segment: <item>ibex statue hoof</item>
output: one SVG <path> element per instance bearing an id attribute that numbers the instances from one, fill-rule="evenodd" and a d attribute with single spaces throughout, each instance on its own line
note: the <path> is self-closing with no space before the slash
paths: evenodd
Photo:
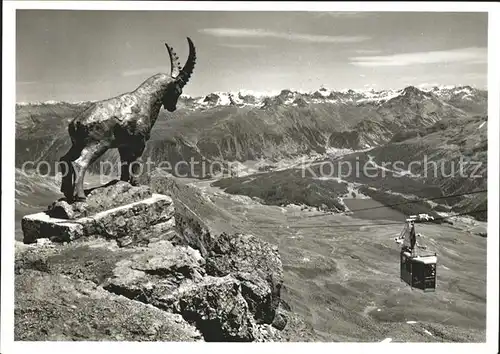
<path id="1" fill-rule="evenodd" d="M 105 100 L 96 102 L 83 111 L 70 122 L 68 130 L 72 143 L 72 147 L 60 160 L 62 168 L 63 178 L 61 185 L 61 191 L 69 201 L 84 201 L 86 197 L 83 189 L 85 173 L 90 165 L 105 153 L 109 148 L 118 148 L 121 162 L 121 180 L 137 185 L 137 175 L 140 167 L 137 162 L 142 155 L 146 144 L 150 137 L 150 133 L 157 119 L 161 107 L 170 112 L 175 111 L 178 99 L 194 70 L 196 55 L 195 47 L 191 39 L 187 38 L 189 46 L 189 54 L 185 65 L 181 67 L 178 57 L 171 47 L 165 43 L 170 59 L 170 74 L 160 73 L 152 76 L 142 83 L 136 90 Z"/>

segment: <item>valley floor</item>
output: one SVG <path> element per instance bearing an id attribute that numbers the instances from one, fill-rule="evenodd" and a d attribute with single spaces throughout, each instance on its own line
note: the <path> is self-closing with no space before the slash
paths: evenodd
<path id="1" fill-rule="evenodd" d="M 469 223 L 459 220 L 452 225 L 418 224 L 417 231 L 423 235 L 417 242 L 428 247 L 424 252 L 437 252 L 438 256 L 436 293 L 426 293 L 412 289 L 399 279 L 399 246 L 394 241 L 403 228 L 404 215 L 389 208 L 381 208 L 355 214 L 351 216 L 335 215 L 321 216 L 320 212 L 303 210 L 299 207 L 283 207 L 263 205 L 249 198 L 225 193 L 206 182 L 193 181 L 192 185 L 198 186 L 213 202 L 233 215 L 239 227 L 262 237 L 267 241 L 278 245 L 284 266 L 285 278 L 283 299 L 313 327 L 310 340 L 329 341 L 381 341 L 389 337 L 395 342 L 456 342 L 485 342 L 486 316 L 486 248 L 487 240 L 468 231 L 486 227 L 486 223 L 478 222 Z M 377 202 L 368 199 L 352 201 L 355 208 L 373 207 Z M 392 224 L 399 219 L 402 224 Z"/>
<path id="2" fill-rule="evenodd" d="M 183 180 L 199 189 L 206 199 L 209 208 L 215 208 L 226 216 L 210 220 L 215 227 L 254 234 L 279 247 L 285 274 L 282 296 L 301 320 L 295 327 L 291 324 L 286 330 L 295 332 L 297 341 L 379 342 L 389 337 L 395 342 L 484 342 L 486 327 L 486 239 L 466 230 L 472 226 L 460 222 L 453 225 L 418 224 L 418 231 L 422 236 L 419 242 L 427 246 L 429 252 L 437 252 L 438 256 L 436 293 L 429 293 L 413 290 L 399 279 L 399 246 L 393 240 L 401 231 L 403 224 L 391 224 L 400 218 L 394 211 L 382 208 L 354 216 L 334 215 L 318 216 L 320 212 L 303 210 L 299 207 L 284 207 L 263 205 L 247 197 L 227 194 L 216 188 L 210 186 L 210 181 Z M 23 205 L 21 195 L 16 206 L 16 226 L 20 223 L 19 217 L 36 208 Z M 38 203 L 43 208 L 54 200 L 48 197 Z M 374 203 L 368 198 L 365 202 L 357 200 L 357 208 L 362 207 L 359 203 Z M 16 239 L 20 240 L 20 228 L 16 227 Z M 486 223 L 476 223 L 476 227 L 485 227 Z"/>

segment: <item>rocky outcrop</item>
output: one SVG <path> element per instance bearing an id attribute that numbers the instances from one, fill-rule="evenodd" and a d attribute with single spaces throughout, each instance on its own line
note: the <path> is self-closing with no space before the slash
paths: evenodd
<path id="1" fill-rule="evenodd" d="M 280 291 L 283 281 L 282 265 L 277 248 L 274 247 L 252 235 L 235 235 L 221 234 L 216 241 L 217 246 L 213 247 L 207 257 L 207 273 L 217 276 L 234 275 L 242 284 L 243 294 L 248 303 L 250 308 L 257 320 L 262 323 L 272 323 L 280 298 Z"/>
<path id="2" fill-rule="evenodd" d="M 30 244 L 16 244 L 16 275 L 15 336 L 20 340 L 99 340 L 228 341 L 267 341 L 282 340 L 280 332 L 286 324 L 281 315 L 276 319 L 283 279 L 282 263 L 277 249 L 253 235 L 235 234 L 211 234 L 209 230 L 181 210 L 175 211 L 171 202 L 163 207 L 176 218 L 139 232 L 147 242 L 133 242 L 126 247 L 110 234 L 93 233 L 91 237 L 69 238 L 63 244 L 54 238 L 37 238 Z M 134 241 L 138 232 L 132 229 L 126 231 L 115 218 L 96 218 L 102 211 L 87 218 L 94 218 L 94 225 L 101 223 Z M 110 195 L 124 187 L 116 184 L 96 195 Z"/>
<path id="3" fill-rule="evenodd" d="M 214 104 L 214 105 L 218 103 L 220 98 L 219 95 L 218 95 L 214 93 L 211 93 L 205 97 L 203 101 L 204 102 L 212 104 Z"/>
<path id="4" fill-rule="evenodd" d="M 207 341 L 253 341 L 256 337 L 256 328 L 253 319 L 249 312 L 248 305 L 242 295 L 241 284 L 231 276 L 223 277 L 212 277 L 208 276 L 198 283 L 187 283 L 162 299 L 163 305 L 170 309 L 175 313 L 179 313 L 190 322 L 195 323 L 202 333 Z"/>
<path id="5" fill-rule="evenodd" d="M 199 341 L 203 339 L 201 333 L 179 315 L 163 311 L 150 305 L 131 301 L 123 297 L 108 292 L 89 281 L 76 280 L 61 275 L 29 270 L 17 275 L 15 279 L 15 340 L 22 341 L 85 340 L 96 341 L 100 340 L 139 341 Z"/>
<path id="6" fill-rule="evenodd" d="M 252 235 L 246 235 L 240 234 L 230 235 L 226 233 L 215 235 L 210 232 L 208 228 L 195 219 L 182 214 L 176 214 L 176 226 L 184 243 L 200 251 L 201 255 L 206 259 L 206 268 L 207 274 L 215 276 L 223 276 L 232 275 L 241 282 L 243 295 L 249 304 L 249 308 L 258 323 L 272 323 L 280 300 L 280 292 L 283 282 L 283 275 L 281 259 L 277 248 Z"/>

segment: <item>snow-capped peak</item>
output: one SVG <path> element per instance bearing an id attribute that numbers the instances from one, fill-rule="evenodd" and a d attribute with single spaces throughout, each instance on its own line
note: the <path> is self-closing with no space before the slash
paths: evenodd
<path id="1" fill-rule="evenodd" d="M 426 91 L 431 92 L 438 97 L 447 100 L 452 99 L 456 99 L 473 100 L 475 96 L 480 90 L 476 88 L 469 85 L 450 85 L 444 86 L 435 86 L 431 89 Z"/>
<path id="2" fill-rule="evenodd" d="M 322 86 L 315 90 L 285 89 L 277 91 L 259 91 L 242 89 L 237 91 L 216 91 L 204 96 L 193 96 L 182 94 L 180 100 L 181 106 L 188 109 L 209 108 L 218 106 L 259 107 L 264 107 L 285 105 L 302 106 L 318 103 L 353 104 L 381 104 L 399 96 L 412 97 L 416 95 L 429 98 L 431 94 L 439 98 L 447 100 L 452 98 L 465 99 L 474 99 L 478 90 L 470 86 L 459 86 L 422 84 L 415 86 L 409 86 L 399 89 L 376 90 L 372 87 L 361 89 L 347 89 L 335 90 Z M 36 105 L 67 104 L 87 104 L 94 101 L 65 102 L 65 101 L 51 101 L 41 102 L 18 102 L 17 106 Z"/>
<path id="3" fill-rule="evenodd" d="M 52 105 L 62 105 L 66 104 L 71 105 L 79 105 L 88 104 L 96 101 L 75 101 L 69 102 L 71 101 L 65 101 L 49 100 L 47 101 L 36 101 L 26 102 L 20 101 L 22 102 L 16 102 L 17 107 L 18 106 L 31 106 Z"/>

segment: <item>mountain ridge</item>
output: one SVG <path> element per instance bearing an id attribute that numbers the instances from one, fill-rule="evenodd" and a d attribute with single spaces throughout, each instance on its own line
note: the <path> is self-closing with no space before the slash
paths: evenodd
<path id="1" fill-rule="evenodd" d="M 484 96 L 488 91 L 468 85 L 448 85 L 434 86 L 430 88 L 420 88 L 410 85 L 400 89 L 394 89 L 376 90 L 372 89 L 366 90 L 353 89 L 331 90 L 323 86 L 315 90 L 306 90 L 284 89 L 277 91 L 255 91 L 243 89 L 236 91 L 216 91 L 200 96 L 181 95 L 179 102 L 182 107 L 202 108 L 229 105 L 262 107 L 267 99 L 278 100 L 283 104 L 296 104 L 296 100 L 301 98 L 308 103 L 318 103 L 322 102 L 337 103 L 364 103 L 368 102 L 377 103 L 382 103 L 401 95 L 407 95 L 411 93 L 421 93 L 427 95 L 432 94 L 444 100 L 455 100 L 459 97 L 472 101 L 475 96 Z M 15 107 L 64 104 L 85 106 L 99 100 L 67 101 L 47 100 L 49 101 L 17 102 Z"/>
<path id="2" fill-rule="evenodd" d="M 238 105 L 234 96 L 232 104 L 219 105 L 220 98 L 214 94 L 200 107 L 193 98 L 182 98 L 178 110 L 170 114 L 162 110 L 147 145 L 145 154 L 155 161 L 167 160 L 173 164 L 193 158 L 197 161 L 243 161 L 264 159 L 275 162 L 284 159 L 313 154 L 324 154 L 330 149 L 341 149 L 360 150 L 385 144 L 395 136 L 405 135 L 408 131 L 432 125 L 443 119 L 455 119 L 476 115 L 487 108 L 487 93 L 467 87 L 447 87 L 424 91 L 412 86 L 384 95 L 373 90 L 364 93 L 353 90 L 331 91 L 323 87 L 313 93 L 300 93 L 285 89 L 275 96 L 259 96 L 239 95 L 248 101 L 254 99 L 254 103 Z M 69 121 L 81 110 L 91 103 L 79 103 L 73 104 L 59 102 L 39 105 L 16 105 L 16 167 L 27 161 L 41 161 L 56 162 L 70 144 L 67 128 Z M 460 101 L 458 97 L 473 94 L 479 97 L 470 110 L 466 109 L 468 100 Z M 118 162 L 117 152 L 111 151 L 100 159 Z M 444 98 L 460 102 L 459 108 L 441 98 L 439 92 Z"/>

